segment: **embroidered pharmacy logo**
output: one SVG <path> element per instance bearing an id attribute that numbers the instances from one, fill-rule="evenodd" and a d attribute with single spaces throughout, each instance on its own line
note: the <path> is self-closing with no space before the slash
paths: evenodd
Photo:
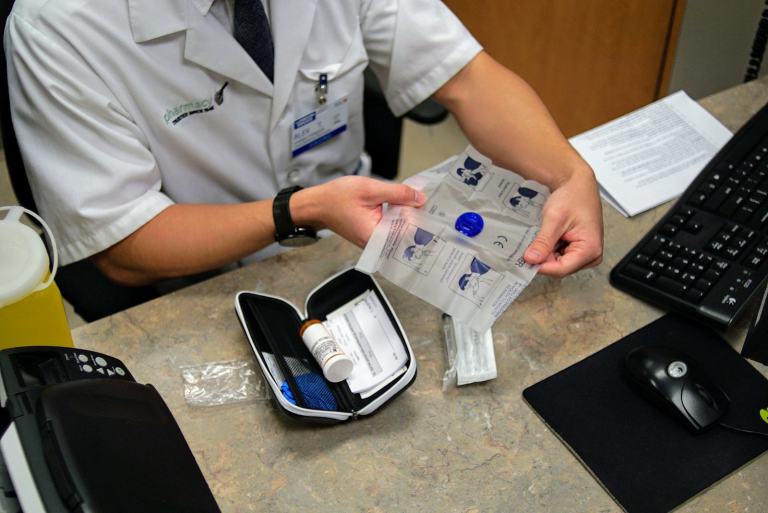
<path id="1" fill-rule="evenodd" d="M 205 113 L 213 111 L 216 105 L 221 105 L 224 100 L 224 89 L 229 85 L 226 81 L 221 88 L 211 97 L 202 99 L 195 100 L 169 108 L 165 113 L 163 117 L 167 125 L 172 126 L 176 125 L 185 119 L 193 115 Z"/>

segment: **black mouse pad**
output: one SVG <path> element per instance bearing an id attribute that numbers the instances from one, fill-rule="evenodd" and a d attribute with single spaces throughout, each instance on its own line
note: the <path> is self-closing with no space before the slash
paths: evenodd
<path id="1" fill-rule="evenodd" d="M 640 345 L 664 345 L 684 352 L 730 396 L 732 402 L 722 422 L 739 427 L 768 433 L 768 425 L 761 419 L 760 408 L 768 408 L 768 381 L 721 338 L 716 332 L 672 315 L 667 315 L 556 374 L 533 385 L 522 392 L 526 401 L 591 472 L 614 499 L 629 513 L 658 513 L 670 511 L 762 453 L 768 448 L 768 438 L 729 430 L 717 425 L 698 435 L 692 434 L 680 423 L 638 394 L 626 381 L 622 373 L 623 358 L 628 351 Z"/>

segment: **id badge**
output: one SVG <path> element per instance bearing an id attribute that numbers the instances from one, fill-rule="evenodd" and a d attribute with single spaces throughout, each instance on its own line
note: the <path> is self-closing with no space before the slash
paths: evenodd
<path id="1" fill-rule="evenodd" d="M 348 122 L 348 97 L 344 97 L 320 107 L 316 110 L 304 115 L 293 122 L 291 148 L 293 158 L 333 138 L 346 131 Z"/>

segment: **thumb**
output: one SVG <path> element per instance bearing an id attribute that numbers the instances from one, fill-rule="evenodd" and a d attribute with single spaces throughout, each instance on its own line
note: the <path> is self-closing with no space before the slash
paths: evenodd
<path id="1" fill-rule="evenodd" d="M 407 206 L 418 207 L 423 205 L 426 201 L 426 195 L 422 192 L 409 186 L 402 184 L 381 183 L 377 189 L 373 192 L 372 197 L 378 204 L 385 203 Z"/>
<path id="2" fill-rule="evenodd" d="M 529 246 L 524 255 L 525 261 L 530 264 L 539 264 L 545 261 L 548 256 L 552 253 L 561 235 L 557 229 L 556 223 L 548 222 L 546 217 L 535 239 Z"/>

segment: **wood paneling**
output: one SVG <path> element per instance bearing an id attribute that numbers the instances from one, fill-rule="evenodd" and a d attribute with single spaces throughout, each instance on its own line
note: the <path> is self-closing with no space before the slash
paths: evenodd
<path id="1" fill-rule="evenodd" d="M 676 42 L 676 35 L 683 9 L 680 0 L 445 0 L 446 4 L 453 10 L 492 56 L 527 80 L 538 91 L 567 137 L 581 132 L 657 99 L 659 89 L 669 73 L 668 57 Z"/>

